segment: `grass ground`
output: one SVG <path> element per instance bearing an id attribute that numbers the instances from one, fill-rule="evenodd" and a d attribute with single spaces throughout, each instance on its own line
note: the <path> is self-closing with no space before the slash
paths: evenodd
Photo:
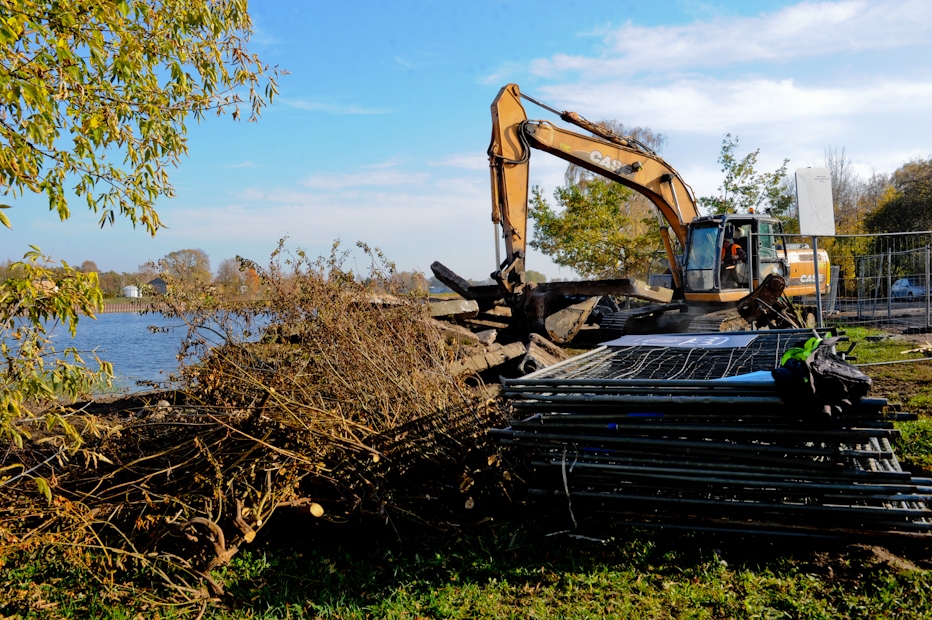
<path id="1" fill-rule="evenodd" d="M 226 597 L 206 608 L 205 618 L 228 619 L 319 618 L 770 618 L 925 618 L 932 615 L 932 573 L 920 559 L 909 560 L 878 547 L 789 544 L 785 541 L 624 530 L 602 532 L 602 541 L 553 536 L 546 520 L 528 518 L 521 523 L 486 524 L 457 535 L 402 531 L 400 539 L 390 525 L 338 526 L 294 522 L 288 540 L 262 540 L 215 575 L 227 586 Z M 31 592 L 31 608 L 18 618 L 56 617 L 79 618 L 195 617 L 200 607 L 174 608 L 156 605 L 144 595 L 113 595 L 98 587 L 88 587 L 87 576 L 53 557 L 44 557 L 0 577 L 5 592 Z"/>
<path id="2" fill-rule="evenodd" d="M 932 618 L 932 554 L 927 546 L 880 548 L 869 540 L 854 545 L 813 541 L 663 532 L 592 526 L 584 539 L 554 533 L 564 528 L 559 515 L 526 511 L 447 533 L 405 528 L 403 524 L 381 520 L 353 525 L 336 525 L 284 516 L 214 576 L 226 586 L 227 596 L 204 609 L 204 619 L 342 618 Z M 154 604 L 147 592 L 103 589 L 75 562 L 50 551 L 38 551 L 8 559 L 0 571 L 0 594 L 12 603 L 0 607 L 0 617 L 44 618 L 49 617 L 82 618 L 197 617 L 200 606 L 168 607 Z M 920 414 L 920 420 L 901 424 L 900 458 L 909 465 L 932 470 L 932 362 L 865 367 L 876 383 L 872 395 L 885 396 Z M 868 341 L 873 332 L 849 330 L 860 363 L 902 358 L 901 351 L 916 346 L 904 340 Z M 137 574 L 134 582 L 145 585 L 148 577 Z"/>

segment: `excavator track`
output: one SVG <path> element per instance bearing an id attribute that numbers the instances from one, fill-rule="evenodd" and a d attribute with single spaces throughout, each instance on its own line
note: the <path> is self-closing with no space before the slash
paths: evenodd
<path id="1" fill-rule="evenodd" d="M 672 303 L 668 304 L 654 304 L 638 308 L 627 310 L 622 310 L 615 312 L 605 314 L 599 324 L 600 331 L 606 332 L 610 335 L 621 335 L 625 333 L 625 329 L 629 321 L 647 318 L 653 315 L 676 311 L 681 312 L 685 311 L 688 306 L 684 303 Z"/>

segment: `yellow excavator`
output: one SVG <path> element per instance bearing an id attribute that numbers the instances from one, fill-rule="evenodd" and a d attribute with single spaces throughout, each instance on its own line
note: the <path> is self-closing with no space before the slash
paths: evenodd
<path id="1" fill-rule="evenodd" d="M 816 294 L 813 250 L 781 243 L 782 223 L 769 215 L 752 213 L 701 216 L 693 192 L 676 170 L 651 149 L 635 139 L 615 133 L 572 112 L 556 110 L 520 92 L 517 84 L 503 86 L 492 104 L 492 136 L 489 150 L 492 197 L 492 220 L 496 230 L 496 260 L 500 267 L 492 275 L 496 285 L 474 287 L 437 261 L 431 266 L 435 276 L 465 298 L 476 300 L 482 310 L 506 304 L 520 323 L 529 330 L 544 333 L 557 342 L 568 342 L 581 330 L 598 304 L 602 326 L 626 333 L 685 331 L 703 332 L 756 327 L 802 327 L 808 318 L 786 298 Z M 537 283 L 527 282 L 525 263 L 528 238 L 528 173 L 532 149 L 544 151 L 627 187 L 645 196 L 657 209 L 668 272 L 651 277 L 651 284 L 633 279 Z M 534 103 L 593 135 L 585 135 L 561 128 L 546 120 L 529 120 L 521 99 Z M 827 251 L 818 251 L 820 292 L 828 292 L 830 268 Z M 610 297 L 627 296 L 652 303 L 626 312 L 613 306 Z M 504 239 L 505 256 L 502 261 L 498 241 L 499 230 Z"/>

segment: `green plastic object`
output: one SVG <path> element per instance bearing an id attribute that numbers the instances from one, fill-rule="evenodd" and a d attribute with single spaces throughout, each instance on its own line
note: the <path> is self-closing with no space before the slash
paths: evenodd
<path id="1" fill-rule="evenodd" d="M 804 362 L 810 357 L 815 350 L 822 342 L 822 338 L 816 337 L 808 339 L 803 347 L 797 347 L 788 349 L 781 359 L 781 366 L 785 365 L 788 360 L 793 359 L 797 359 Z"/>

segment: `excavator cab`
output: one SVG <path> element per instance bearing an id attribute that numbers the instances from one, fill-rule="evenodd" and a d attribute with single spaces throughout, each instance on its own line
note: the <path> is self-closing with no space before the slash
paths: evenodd
<path id="1" fill-rule="evenodd" d="M 731 301 L 739 299 L 755 287 L 769 274 L 785 275 L 787 258 L 778 251 L 775 235 L 782 232 L 779 221 L 768 216 L 752 214 L 730 214 L 695 218 L 690 226 L 684 264 L 686 298 L 701 301 Z"/>

